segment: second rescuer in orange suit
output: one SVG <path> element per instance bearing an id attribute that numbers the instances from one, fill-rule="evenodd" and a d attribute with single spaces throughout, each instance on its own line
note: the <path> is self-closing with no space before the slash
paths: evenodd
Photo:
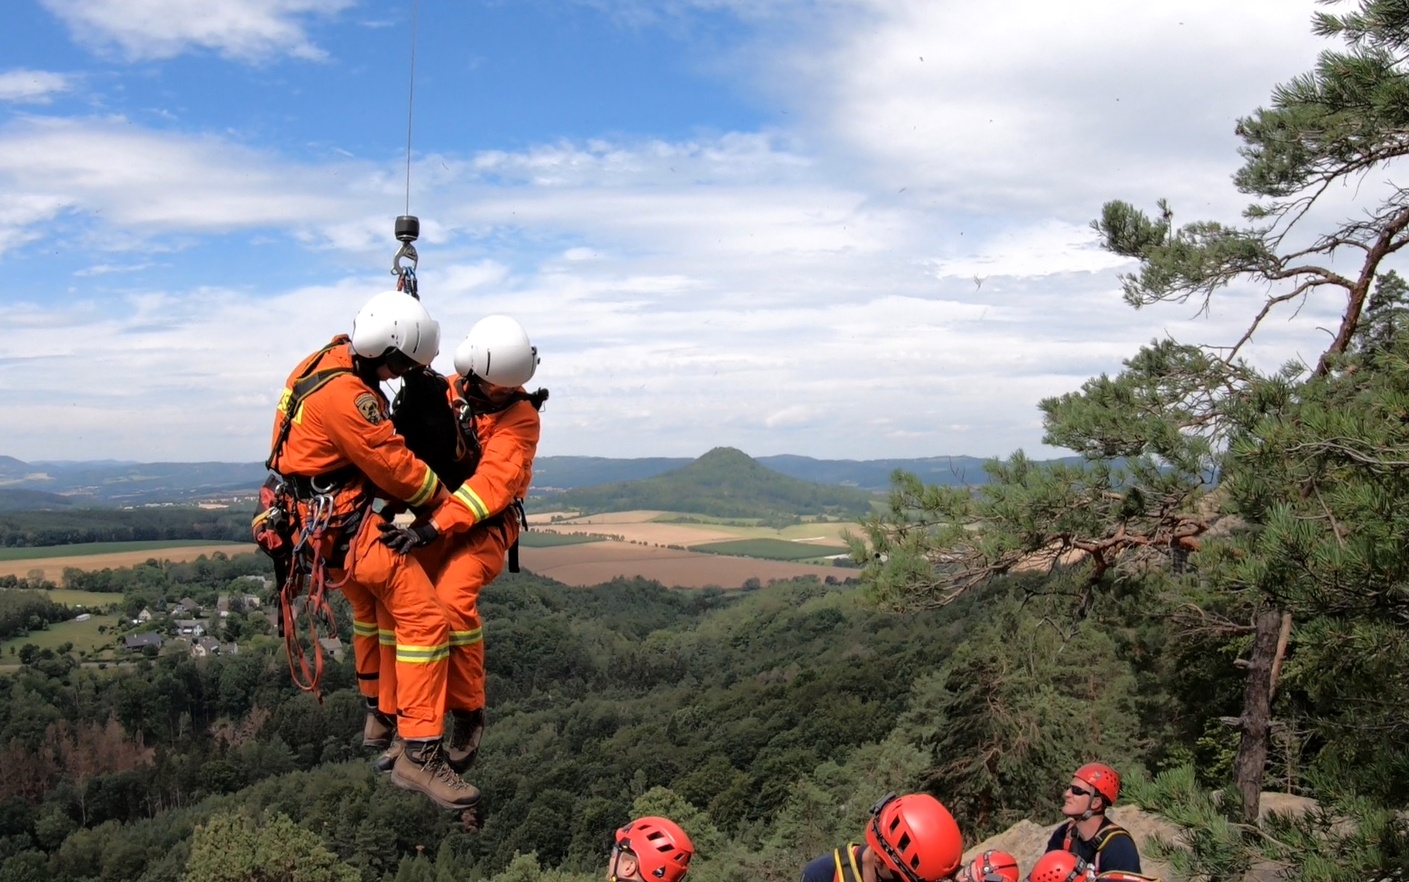
<path id="1" fill-rule="evenodd" d="M 450 618 L 450 654 L 447 705 L 455 721 L 446 755 L 453 770 L 463 772 L 475 761 L 484 724 L 485 692 L 483 624 L 476 604 L 481 590 L 503 571 L 507 551 L 518 538 L 520 525 L 513 504 L 525 496 L 532 480 L 532 466 L 540 435 L 539 396 L 531 396 L 523 389 L 538 365 L 537 353 L 519 323 L 506 316 L 490 316 L 477 323 L 455 353 L 457 375 L 450 377 L 449 394 L 466 440 L 464 459 L 470 476 L 428 520 L 405 530 L 403 545 L 431 576 Z"/>
<path id="2" fill-rule="evenodd" d="M 474 806 L 480 794 L 451 771 L 441 749 L 448 671 L 450 631 L 447 612 L 422 564 L 389 548 L 381 534 L 388 525 L 370 509 L 374 498 L 397 500 L 409 506 L 436 506 L 449 498 L 433 471 L 408 450 L 386 415 L 387 402 L 379 382 L 429 363 L 439 348 L 439 328 L 416 299 L 394 290 L 375 296 L 358 314 L 351 337 L 340 337 L 300 363 L 288 380 L 274 424 L 271 467 L 285 477 L 297 499 L 299 523 L 315 557 L 327 562 L 332 581 L 351 601 L 357 621 L 377 621 L 380 606 L 395 632 L 397 726 L 407 745 L 392 772 L 394 784 L 423 793 L 444 807 L 456 809 Z"/>

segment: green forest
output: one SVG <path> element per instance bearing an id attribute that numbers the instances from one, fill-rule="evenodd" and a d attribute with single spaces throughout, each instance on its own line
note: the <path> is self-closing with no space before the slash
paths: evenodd
<path id="1" fill-rule="evenodd" d="M 1223 643 L 1176 640 L 1153 617 L 1129 625 L 1130 608 L 1112 605 L 1111 616 L 1072 620 L 1060 599 L 1027 596 L 1014 585 L 997 584 L 941 609 L 899 615 L 877 608 L 860 589 L 803 581 L 738 592 L 673 590 L 648 582 L 622 580 L 580 591 L 522 574 L 503 578 L 484 593 L 491 719 L 484 755 L 472 778 L 487 794 L 478 832 L 376 778 L 359 746 L 362 710 L 349 661 L 328 670 L 322 704 L 292 687 L 280 642 L 255 636 L 235 655 L 196 660 L 177 652 L 98 670 L 46 652 L 0 683 L 0 746 L 10 773 L 0 779 L 0 877 L 9 880 L 197 880 L 201 830 L 224 824 L 291 844 L 293 827 L 307 837 L 301 861 L 324 849 L 331 863 L 363 880 L 511 878 L 547 872 L 594 875 L 616 826 L 651 805 L 681 819 L 701 846 L 701 878 L 792 877 L 805 860 L 857 834 L 866 807 L 885 791 L 929 786 L 954 809 L 972 838 L 1028 816 L 1055 821 L 1059 781 L 1081 759 L 1096 753 L 1133 770 L 1196 761 L 1215 785 L 1237 738 L 1215 721 L 1239 705 L 1238 671 L 1227 662 L 1233 649 Z M 206 566 L 206 583 L 217 585 L 246 566 L 238 557 Z M 169 587 L 179 594 L 201 591 L 196 578 Z M 1070 658 L 1079 652 L 1083 677 L 1072 677 Z"/>
<path id="2" fill-rule="evenodd" d="M 99 542 L 121 542 L 167 540 L 250 541 L 250 509 L 209 509 L 192 506 L 163 506 L 128 509 L 77 508 L 61 511 L 0 511 L 0 548 L 44 547 Z"/>

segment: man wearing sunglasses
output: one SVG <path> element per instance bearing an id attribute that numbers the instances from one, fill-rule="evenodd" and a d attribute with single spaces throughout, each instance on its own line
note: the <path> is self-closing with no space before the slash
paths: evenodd
<path id="1" fill-rule="evenodd" d="M 606 882 L 679 882 L 686 874 L 695 849 L 687 834 L 677 824 L 663 817 L 648 816 L 632 821 L 618 830 L 615 835 L 616 840 L 609 859 Z"/>
<path id="2" fill-rule="evenodd" d="M 1106 817 L 1106 812 L 1116 801 L 1120 788 L 1120 777 L 1112 767 L 1101 763 L 1088 763 L 1077 770 L 1065 792 L 1062 811 L 1068 820 L 1053 832 L 1047 846 L 1047 852 L 1069 852 L 1091 867 L 1094 873 L 1116 870 L 1138 874 L 1142 872 L 1138 850 L 1133 839 L 1127 831 Z"/>
<path id="3" fill-rule="evenodd" d="M 802 882 L 939 882 L 954 874 L 962 858 L 963 844 L 957 824 L 947 809 L 935 797 L 920 793 L 902 796 L 888 795 L 872 807 L 863 845 L 852 843 L 807 863 L 802 874 Z"/>

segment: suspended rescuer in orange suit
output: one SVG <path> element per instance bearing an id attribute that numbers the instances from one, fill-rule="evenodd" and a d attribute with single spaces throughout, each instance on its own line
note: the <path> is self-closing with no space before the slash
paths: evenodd
<path id="1" fill-rule="evenodd" d="M 1065 792 L 1062 812 L 1068 820 L 1054 830 L 1047 845 L 1047 852 L 1065 851 L 1074 855 L 1090 867 L 1095 874 L 1115 870 L 1138 874 L 1142 872 L 1137 846 L 1128 831 L 1106 818 L 1106 812 L 1115 802 L 1120 792 L 1120 776 L 1112 767 L 1102 763 L 1087 763 L 1075 772 Z"/>
<path id="2" fill-rule="evenodd" d="M 694 847 L 688 835 L 674 822 L 662 817 L 648 816 L 634 820 L 617 830 L 606 876 L 608 882 L 680 882 L 687 873 L 690 861 L 694 854 Z"/>
<path id="3" fill-rule="evenodd" d="M 287 381 L 274 421 L 270 469 L 281 475 L 296 501 L 299 547 L 315 573 L 326 567 L 329 585 L 340 588 L 351 603 L 358 636 L 380 620 L 394 632 L 396 681 L 394 711 L 406 748 L 391 773 L 398 787 L 423 793 L 445 809 L 471 808 L 479 799 L 479 791 L 450 771 L 441 746 L 449 657 L 449 622 L 430 578 L 417 560 L 396 553 L 381 540 L 385 521 L 371 509 L 378 497 L 413 506 L 436 506 L 448 501 L 448 493 L 429 466 L 410 452 L 386 416 L 387 400 L 379 383 L 431 363 L 439 348 L 439 328 L 418 300 L 395 290 L 375 295 L 357 314 L 351 336 L 341 336 L 300 362 Z M 376 669 L 377 643 L 364 639 L 354 640 L 359 672 Z M 368 700 L 377 697 L 376 683 L 358 679 Z"/>
<path id="4" fill-rule="evenodd" d="M 383 541 L 417 560 L 431 577 L 450 617 L 450 652 L 447 705 L 454 723 L 445 751 L 451 768 L 462 774 L 476 759 L 485 724 L 485 679 L 483 625 L 476 603 L 481 590 L 501 574 L 508 556 L 515 555 L 522 517 L 521 503 L 529 488 L 540 431 L 539 408 L 548 395 L 544 389 L 530 394 L 522 388 L 534 374 L 540 358 L 521 325 L 509 316 L 495 315 L 479 320 L 455 351 L 456 374 L 448 380 L 448 402 L 456 416 L 461 443 L 451 482 L 459 482 L 449 501 L 429 518 L 386 534 Z M 396 743 L 376 761 L 379 769 L 388 768 L 401 748 Z"/>
<path id="5" fill-rule="evenodd" d="M 959 868 L 963 851 L 962 837 L 952 814 L 930 794 L 918 793 L 901 796 L 889 795 L 873 806 L 865 832 L 866 845 L 850 844 L 810 861 L 803 869 L 801 882 L 939 882 L 950 877 Z"/>

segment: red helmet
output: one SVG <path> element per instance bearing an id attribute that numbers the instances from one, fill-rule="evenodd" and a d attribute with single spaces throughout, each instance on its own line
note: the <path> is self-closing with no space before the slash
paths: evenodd
<path id="1" fill-rule="evenodd" d="M 973 882 L 1018 882 L 1020 875 L 1019 867 L 1016 858 L 1007 852 L 995 850 L 983 851 L 969 865 L 969 874 Z"/>
<path id="2" fill-rule="evenodd" d="M 1045 853 L 1033 866 L 1028 877 L 1029 882 L 1081 882 L 1088 877 L 1085 862 L 1066 850 L 1057 850 Z"/>
<path id="3" fill-rule="evenodd" d="M 960 864 L 963 850 L 962 838 L 957 824 L 948 810 L 935 798 L 927 794 L 912 794 L 900 797 L 890 794 L 872 808 L 872 818 L 866 829 L 866 843 L 882 862 L 907 882 L 937 882 L 952 875 Z"/>
<path id="4" fill-rule="evenodd" d="M 1120 789 L 1120 775 L 1111 767 L 1101 763 L 1088 763 L 1077 770 L 1073 777 L 1083 780 L 1092 786 L 1103 798 L 1107 806 L 1113 805 L 1118 797 Z"/>
<path id="5" fill-rule="evenodd" d="M 640 875 L 647 880 L 660 880 L 664 882 L 679 882 L 686 873 L 694 848 L 689 836 L 674 822 L 662 817 L 648 816 L 632 821 L 618 830 L 615 835 L 617 847 L 632 853 L 638 862 Z"/>

